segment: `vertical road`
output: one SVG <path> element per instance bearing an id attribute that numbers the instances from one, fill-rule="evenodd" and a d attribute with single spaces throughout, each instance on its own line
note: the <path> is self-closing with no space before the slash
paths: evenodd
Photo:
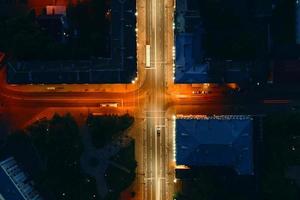
<path id="1" fill-rule="evenodd" d="M 146 70 L 146 76 L 144 84 L 144 89 L 148 91 L 146 100 L 145 101 L 144 111 L 145 123 L 145 149 L 144 156 L 146 163 L 144 167 L 145 169 L 145 173 L 144 200 L 168 200 L 166 181 L 167 179 L 167 171 L 166 167 L 168 162 L 166 154 L 166 135 L 168 132 L 166 129 L 165 103 L 166 101 L 165 96 L 166 91 L 165 84 L 166 80 L 165 59 L 165 14 L 165 0 L 146 0 L 146 43 L 150 45 L 151 49 L 151 67 Z"/>

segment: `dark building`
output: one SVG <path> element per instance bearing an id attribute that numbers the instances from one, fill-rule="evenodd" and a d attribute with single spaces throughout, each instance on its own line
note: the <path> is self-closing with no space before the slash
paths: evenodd
<path id="1" fill-rule="evenodd" d="M 9 200 L 42 200 L 42 198 L 34 188 L 33 185 L 33 181 L 29 180 L 27 175 L 26 174 L 20 167 L 16 161 L 13 157 L 10 157 L 6 159 L 1 161 L 0 162 L 0 199 Z"/>
<path id="2" fill-rule="evenodd" d="M 278 85 L 296 85 L 300 83 L 300 64 L 299 60 L 300 56 L 300 6 L 299 1 L 295 0 L 288 1 L 280 0 L 274 0 L 272 6 L 271 35 L 271 53 L 272 59 L 271 70 L 270 83 Z"/>
<path id="3" fill-rule="evenodd" d="M 28 8 L 33 9 L 35 10 L 37 14 L 39 14 L 43 11 L 42 10 L 46 8 L 46 6 L 53 5 L 61 6 L 65 6 L 65 7 L 70 4 L 76 5 L 75 4 L 82 1 L 72 0 L 26 0 L 27 2 Z"/>
<path id="4" fill-rule="evenodd" d="M 249 116 L 233 116 L 189 116 L 176 119 L 176 161 L 177 165 L 182 165 L 190 167 L 209 166 L 218 166 L 229 167 L 235 170 L 238 175 L 253 175 L 253 145 L 252 141 L 253 133 L 253 119 Z"/>
<path id="5" fill-rule="evenodd" d="M 257 199 L 258 194 L 257 189 L 256 176 L 254 172 L 254 139 L 253 135 L 254 129 L 254 120 L 251 116 L 239 115 L 211 116 L 178 116 L 176 120 L 176 146 L 175 151 L 177 168 L 176 171 L 176 181 L 181 187 L 181 194 L 188 199 L 196 199 L 203 194 L 209 199 L 234 199 L 233 197 L 241 196 L 241 199 L 250 200 Z"/>
<path id="6" fill-rule="evenodd" d="M 42 13 L 42 12 L 46 7 L 47 6 L 51 5 L 66 6 L 70 3 L 74 5 L 79 2 L 76 0 L 0 0 L 0 17 L 8 17 L 13 16 L 17 13 L 24 13 L 28 11 L 29 10 L 34 9 L 35 11 L 38 15 Z"/>
<path id="7" fill-rule="evenodd" d="M 267 59 L 270 45 L 269 36 L 270 27 L 271 1 L 266 1 L 262 2 L 245 0 L 241 1 L 234 0 L 226 1 L 212 1 L 204 0 L 200 1 L 192 0 L 177 0 L 175 19 L 175 49 L 176 53 L 175 58 L 175 82 L 180 83 L 249 83 L 258 81 L 263 82 L 267 79 L 268 61 Z"/>
<path id="8" fill-rule="evenodd" d="M 68 24 L 67 19 L 64 15 L 42 15 L 37 17 L 37 21 L 43 31 L 46 31 L 54 40 L 64 43 L 68 39 L 69 35 L 69 28 Z"/>
<path id="9" fill-rule="evenodd" d="M 274 84 L 286 85 L 291 84 L 300 84 L 300 60 L 296 59 L 292 60 L 275 60 L 272 64 L 273 73 L 272 82 Z"/>
<path id="10" fill-rule="evenodd" d="M 0 19 L 3 18 L 14 16 L 17 13 L 22 13 L 26 12 L 27 8 L 27 5 L 26 0 L 0 0 Z"/>
<path id="11" fill-rule="evenodd" d="M 111 27 L 110 38 L 111 52 L 109 58 L 92 58 L 89 60 L 74 60 L 52 61 L 12 61 L 7 63 L 8 73 L 8 82 L 11 83 L 21 84 L 34 83 L 81 83 L 130 83 L 136 76 L 136 34 L 135 30 L 136 24 L 135 7 L 136 9 L 135 1 L 125 0 L 126 1 L 111 0 Z M 60 24 L 54 23 L 60 27 L 58 29 L 62 30 Z M 45 16 L 45 19 L 52 18 L 51 16 Z M 54 36 L 60 37 L 61 34 L 57 35 Z"/>

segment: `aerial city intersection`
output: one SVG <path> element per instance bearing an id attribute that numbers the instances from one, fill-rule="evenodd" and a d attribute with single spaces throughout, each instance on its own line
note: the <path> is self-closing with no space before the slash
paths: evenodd
<path id="1" fill-rule="evenodd" d="M 17 3 L 1 2 L 0 7 L 12 9 L 16 13 L 23 9 L 33 10 L 28 16 L 59 45 L 45 53 L 48 49 L 41 45 L 44 52 L 40 54 L 25 48 L 39 48 L 37 44 L 26 46 L 19 35 L 19 43 L 25 50 L 0 41 L 0 92 L 1 141 L 5 141 L 9 134 L 22 129 L 30 132 L 32 125 L 44 120 L 51 119 L 54 114 L 61 115 L 71 114 L 80 127 L 91 126 L 87 119 L 102 116 L 130 116 L 134 118 L 133 124 L 127 129 L 128 137 L 133 138 L 136 164 L 134 180 L 116 199 L 160 200 L 183 199 L 213 199 L 212 195 L 227 188 L 220 188 L 209 180 L 209 174 L 223 184 L 229 184 L 228 188 L 236 187 L 241 199 L 259 199 L 264 192 L 260 187 L 262 174 L 261 150 L 264 145 L 264 118 L 270 113 L 297 113 L 299 101 L 299 74 L 300 62 L 288 53 L 296 48 L 299 50 L 300 26 L 300 7 L 298 1 L 293 4 L 296 18 L 294 27 L 295 42 L 277 39 L 287 36 L 276 29 L 276 9 L 280 10 L 281 3 L 273 4 L 232 0 L 228 3 L 191 0 L 108 0 L 101 4 L 88 4 L 94 0 L 78 2 L 52 1 L 41 3 L 29 0 L 25 6 L 21 1 Z M 54 197 L 36 187 L 38 192 L 27 194 L 10 174 L 11 167 L 15 167 L 14 154 L 7 150 L 9 156 L 0 154 L 0 165 L 5 174 L 0 173 L 0 185 L 5 183 L 5 177 L 9 176 L 21 197 L 15 197 L 11 199 L 56 199 L 58 194 L 61 199 L 71 199 L 68 192 L 56 191 Z M 81 156 L 81 167 L 96 180 L 98 194 L 88 193 L 92 199 L 110 199 L 105 195 L 113 190 L 106 184 L 101 183 L 104 179 L 85 168 L 84 160 Z M 115 150 L 103 150 L 104 148 L 97 150 L 102 161 L 94 160 L 88 162 L 94 163 L 103 174 L 106 168 L 106 162 L 126 172 L 130 170 L 116 161 L 106 161 L 105 155 Z M 0 30 L 8 32 L 10 14 L 2 13 Z M 294 47 L 286 47 L 287 57 L 276 57 L 281 48 L 273 44 L 282 42 Z M 293 174 L 298 169 L 295 163 L 293 170 L 287 170 L 287 177 L 294 178 Z M 11 200 L 4 195 L 9 194 L 8 189 L 0 190 L 0 198 Z M 84 8 L 91 17 L 84 17 Z M 289 148 L 295 151 L 296 147 L 288 143 Z M 6 149 L 6 142 L 2 142 L 0 147 Z M 73 48 L 72 53 L 66 53 L 62 51 L 71 51 L 68 47 Z M 86 42 L 88 47 L 80 48 Z M 126 191 L 130 193 L 129 197 L 125 197 Z M 82 22 L 90 18 L 92 22 Z M 100 24 L 93 19 L 102 20 Z M 283 82 L 293 86 L 286 87 Z M 14 27 L 20 27 L 15 21 Z M 300 136 L 292 134 L 294 139 Z M 84 37 L 93 38 L 86 41 Z M 65 188 L 61 191 L 72 191 Z M 95 52 L 101 51 L 100 56 Z M 198 179 L 203 183 L 196 183 Z"/>

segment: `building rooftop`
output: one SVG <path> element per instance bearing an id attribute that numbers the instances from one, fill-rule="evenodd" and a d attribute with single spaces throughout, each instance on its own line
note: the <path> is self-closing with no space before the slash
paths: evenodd
<path id="1" fill-rule="evenodd" d="M 294 166 L 289 166 L 285 173 L 285 176 L 290 179 L 295 180 L 296 184 L 300 187 L 300 166 L 298 165 L 292 165 Z"/>
<path id="2" fill-rule="evenodd" d="M 183 165 L 191 167 L 196 166 L 223 166 L 232 168 L 240 175 L 253 175 L 252 140 L 252 134 L 253 130 L 252 119 L 250 116 L 211 116 L 213 117 L 202 116 L 198 117 L 192 116 L 190 117 L 179 117 L 176 121 L 176 161 L 177 165 Z"/>
<path id="3" fill-rule="evenodd" d="M 35 9 L 36 13 L 41 13 L 44 8 L 49 5 L 56 6 L 66 6 L 71 3 L 71 4 L 75 5 L 75 4 L 80 1 L 74 0 L 54 0 L 56 1 L 50 0 L 27 0 L 27 4 L 30 9 Z"/>
<path id="4" fill-rule="evenodd" d="M 300 60 L 296 59 L 289 59 L 291 60 L 286 60 L 274 61 L 273 66 L 273 82 L 276 84 L 293 84 L 300 83 Z"/>
<path id="5" fill-rule="evenodd" d="M 3 197 L 4 199 L 11 200 L 42 200 L 42 199 L 35 189 L 33 188 L 32 181 L 29 180 L 27 176 L 18 165 L 14 158 L 10 157 L 0 162 L 0 197 Z"/>
<path id="6" fill-rule="evenodd" d="M 267 68 L 265 63 L 260 63 L 252 61 L 251 56 L 249 58 L 237 55 L 234 53 L 226 55 L 220 57 L 220 52 L 224 55 L 226 51 L 230 52 L 235 50 L 230 50 L 227 45 L 234 46 L 230 40 L 228 44 L 225 41 L 229 38 L 235 37 L 241 28 L 234 29 L 236 26 L 223 28 L 209 24 L 213 27 L 208 28 L 207 19 L 200 9 L 208 5 L 197 0 L 177 0 L 175 16 L 175 42 L 174 44 L 176 53 L 175 60 L 175 83 L 239 83 L 243 84 L 256 80 L 261 81 L 265 81 Z M 238 1 L 234 0 L 217 2 L 221 5 L 225 5 L 227 12 L 230 11 L 239 18 L 243 18 L 245 25 L 251 12 L 247 10 L 248 2 L 247 0 Z M 263 16 L 268 16 L 269 11 L 265 11 L 268 6 L 272 5 L 267 3 L 263 4 L 256 2 L 251 4 L 251 9 L 254 9 L 252 15 Z M 257 22 L 253 27 L 246 27 L 248 31 L 258 29 L 262 39 L 265 34 L 266 28 L 265 24 L 261 25 Z M 225 49 L 214 53 L 208 52 L 212 47 L 221 49 L 225 45 Z M 208 43 L 209 40 L 213 41 L 209 46 Z M 259 49 L 265 50 L 261 47 L 255 47 Z"/>
<path id="7" fill-rule="evenodd" d="M 52 15 L 56 14 L 57 16 L 57 14 L 62 15 L 66 15 L 66 6 L 62 5 L 64 6 L 51 5 L 47 5 L 46 7 L 46 11 L 47 15 Z"/>
<path id="8" fill-rule="evenodd" d="M 32 84 L 43 83 L 47 84 L 56 83 L 130 83 L 136 75 L 136 35 L 135 28 L 136 24 L 135 7 L 135 1 L 124 1 L 112 0 L 111 4 L 112 18 L 110 38 L 111 47 L 110 58 L 91 58 L 90 60 L 86 60 L 42 61 L 33 60 L 29 61 L 12 61 L 7 64 L 8 80 L 9 83 L 24 84 Z M 58 18 L 54 15 L 41 17 L 41 19 L 47 19 Z"/>

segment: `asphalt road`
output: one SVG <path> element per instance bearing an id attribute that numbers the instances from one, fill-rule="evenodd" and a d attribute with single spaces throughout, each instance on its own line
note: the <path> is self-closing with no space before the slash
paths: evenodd
<path id="1" fill-rule="evenodd" d="M 145 99 L 145 109 L 144 114 L 146 127 L 145 132 L 144 156 L 146 157 L 145 161 L 145 185 L 143 199 L 155 200 L 170 199 L 167 195 L 166 176 L 167 168 L 166 164 L 168 161 L 166 158 L 166 142 L 165 138 L 166 134 L 165 127 L 165 116 L 165 96 L 166 86 L 165 82 L 166 77 L 165 70 L 165 48 L 164 44 L 165 40 L 164 33 L 164 1 L 158 0 L 150 0 L 146 2 L 147 8 L 146 16 L 148 24 L 146 28 L 149 35 L 147 35 L 151 51 L 151 67 L 147 70 L 144 85 L 147 89 L 148 93 L 148 98 Z"/>

